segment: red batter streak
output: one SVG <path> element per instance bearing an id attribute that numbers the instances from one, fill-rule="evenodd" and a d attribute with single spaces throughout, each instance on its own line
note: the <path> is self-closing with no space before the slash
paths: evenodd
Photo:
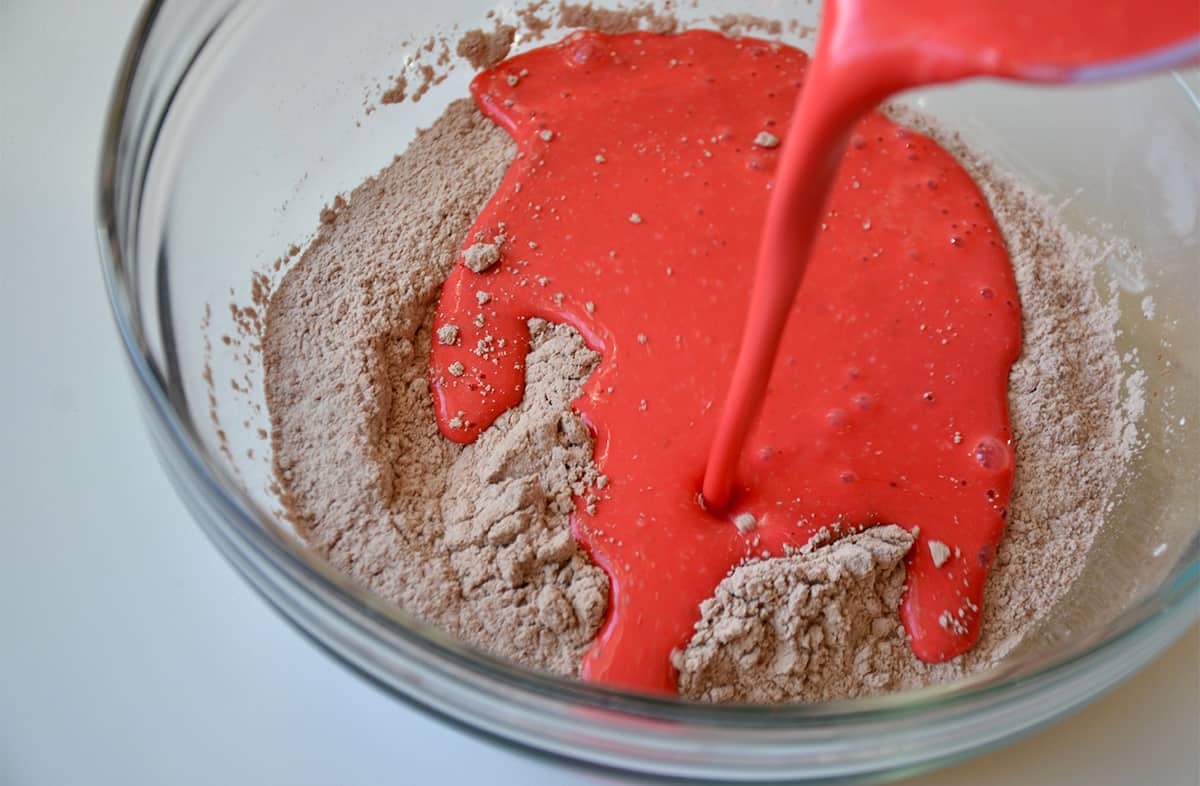
<path id="1" fill-rule="evenodd" d="M 613 579 L 610 616 L 584 664 L 589 679 L 646 690 L 675 691 L 668 653 L 688 640 L 701 602 L 738 560 L 805 544 L 820 528 L 840 522 L 841 532 L 889 521 L 921 532 L 909 561 L 909 589 L 902 614 L 919 655 L 937 661 L 967 650 L 977 637 L 982 585 L 1002 529 L 1013 469 L 1006 406 L 1007 372 L 1018 353 L 1020 317 L 1010 265 L 990 212 L 974 183 L 950 156 L 929 140 L 873 114 L 863 121 L 842 164 L 801 293 L 794 305 L 759 426 L 740 466 L 736 502 L 720 515 L 702 511 L 696 496 L 735 354 L 764 213 L 777 170 L 779 150 L 754 144 L 761 131 L 783 137 L 807 62 L 803 52 L 763 42 L 695 31 L 680 36 L 575 34 L 564 42 L 519 56 L 477 77 L 472 89 L 483 110 L 512 134 L 520 152 L 466 244 L 503 235 L 500 263 L 480 275 L 459 266 L 445 285 L 435 327 L 458 326 L 459 345 L 435 345 L 431 364 L 439 421 L 445 436 L 466 443 L 521 398 L 530 316 L 570 323 L 604 356 L 575 406 L 596 432 L 596 461 L 609 479 L 591 516 L 580 499 L 574 532 Z M 950 560 L 936 569 L 927 544 L 936 539 L 951 548 Z M 756 516 L 757 528 L 743 535 L 731 522 L 741 512 Z"/>

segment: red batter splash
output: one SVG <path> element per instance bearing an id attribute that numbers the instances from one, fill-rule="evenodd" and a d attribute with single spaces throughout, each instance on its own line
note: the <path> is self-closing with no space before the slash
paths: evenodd
<path id="1" fill-rule="evenodd" d="M 471 233 L 471 263 L 482 268 L 498 244 L 499 261 L 479 274 L 460 265 L 445 285 L 435 327 L 455 344 L 434 343 L 432 370 L 439 423 L 448 438 L 467 443 L 522 396 L 529 316 L 571 323 L 604 358 L 575 406 L 596 432 L 595 459 L 609 481 L 579 502 L 574 532 L 613 579 L 609 618 L 584 664 L 588 679 L 644 690 L 676 691 L 668 653 L 688 640 L 702 601 L 737 561 L 805 544 L 820 528 L 839 524 L 842 533 L 887 521 L 920 530 L 908 563 L 910 586 L 901 612 L 919 656 L 936 661 L 962 653 L 976 641 L 983 583 L 1002 529 L 1013 471 L 1006 403 L 1007 373 L 1018 353 L 1020 317 L 1011 268 L 992 217 L 976 186 L 951 157 L 930 140 L 872 113 L 858 125 L 822 215 L 804 287 L 791 309 L 766 403 L 740 465 L 734 504 L 718 515 L 701 510 L 697 494 L 735 354 L 767 200 L 777 179 L 779 150 L 807 64 L 803 52 L 775 44 L 695 31 L 677 36 L 576 34 L 559 44 L 526 53 L 478 76 L 471 87 L 482 109 L 517 140 L 519 155 Z M 931 543 L 950 549 L 944 564 L 935 565 Z M 750 515 L 756 525 L 744 533 L 732 524 Z"/>

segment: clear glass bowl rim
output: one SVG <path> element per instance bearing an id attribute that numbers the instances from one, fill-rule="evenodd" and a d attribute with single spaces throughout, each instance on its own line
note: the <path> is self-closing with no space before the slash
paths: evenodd
<path id="1" fill-rule="evenodd" d="M 1083 673 L 1103 662 L 1137 652 L 1136 661 L 1123 673 L 1065 706 L 1058 714 L 1072 710 L 1122 680 L 1171 643 L 1200 615 L 1200 556 L 1194 540 L 1175 579 L 1124 612 L 1101 631 L 1073 642 L 1062 651 L 1015 661 L 955 683 L 882 696 L 818 704 L 775 707 L 698 704 L 670 698 L 641 695 L 526 670 L 461 643 L 351 584 L 323 561 L 310 554 L 240 490 L 231 474 L 206 454 L 189 418 L 179 412 L 150 351 L 138 307 L 137 258 L 131 247 L 137 224 L 131 201 L 120 203 L 117 184 L 125 157 L 138 153 L 123 143 L 128 120 L 147 121 L 130 115 L 131 92 L 157 16 L 167 0 L 151 0 L 141 12 L 121 61 L 108 110 L 99 159 L 97 230 L 101 259 L 114 318 L 143 403 L 143 411 L 169 475 L 211 539 L 253 587 L 306 635 L 346 664 L 399 697 L 472 730 L 554 756 L 565 755 L 440 707 L 438 700 L 404 677 L 384 679 L 368 665 L 379 661 L 355 655 L 313 632 L 323 626 L 301 610 L 305 603 L 337 616 L 368 646 L 403 649 L 392 653 L 415 658 L 420 665 L 484 690 L 498 688 L 500 700 L 514 697 L 601 712 L 590 720 L 600 725 L 637 719 L 728 733 L 761 729 L 805 731 L 886 723 L 920 724 L 923 719 L 951 717 L 974 708 L 1001 703 L 1014 685 L 1035 683 L 1048 685 Z M 303 595 L 296 605 L 281 602 L 281 592 Z M 781 738 L 766 744 L 803 745 L 802 739 Z M 1200 103 L 1181 77 L 1180 85 L 1200 111 Z M 654 737 L 654 725 L 637 732 Z"/>

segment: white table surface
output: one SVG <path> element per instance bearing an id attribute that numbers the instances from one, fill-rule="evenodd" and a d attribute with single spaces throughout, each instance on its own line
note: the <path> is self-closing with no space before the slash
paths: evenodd
<path id="1" fill-rule="evenodd" d="M 596 781 L 525 759 L 452 731 L 380 693 L 322 655 L 277 617 L 226 565 L 190 520 L 160 471 L 142 427 L 101 284 L 93 231 L 93 183 L 100 125 L 117 59 L 137 7 L 133 0 L 36 2 L 0 0 L 0 408 L 0 675 L 0 785 L 17 786 L 84 784 L 425 784 L 582 784 Z M 909 783 L 922 786 L 1029 784 L 1193 786 L 1200 782 L 1200 637 L 1195 628 L 1157 662 L 1119 689 L 1059 725 L 1005 749 Z"/>

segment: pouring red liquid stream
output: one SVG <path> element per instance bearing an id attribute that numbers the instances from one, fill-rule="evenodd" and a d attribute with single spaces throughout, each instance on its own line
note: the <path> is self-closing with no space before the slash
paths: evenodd
<path id="1" fill-rule="evenodd" d="M 644 690 L 675 692 L 669 652 L 687 641 L 701 601 L 737 561 L 805 544 L 821 527 L 837 522 L 843 532 L 891 521 L 922 533 L 908 561 L 909 587 L 901 613 L 917 654 L 930 661 L 952 657 L 974 645 L 983 583 L 1002 529 L 1013 469 L 1005 400 L 1008 369 L 1018 352 L 1020 317 L 1009 264 L 987 206 L 966 174 L 938 146 L 875 115 L 862 120 L 846 157 L 820 156 L 822 133 L 799 134 L 824 179 L 835 182 L 827 205 L 821 193 L 808 201 L 822 229 L 789 241 L 795 255 L 781 270 L 771 311 L 758 310 L 771 271 L 762 266 L 749 312 L 743 299 L 769 194 L 803 194 L 796 171 L 781 168 L 778 149 L 753 145 L 758 133 L 787 130 L 801 78 L 806 102 L 822 70 L 791 48 L 697 32 L 678 36 L 584 34 L 513 59 L 479 76 L 471 87 L 482 109 L 513 135 L 521 152 L 466 243 L 499 240 L 501 262 L 481 275 L 459 267 L 445 286 L 436 325 L 459 328 L 458 344 L 435 345 L 431 365 L 439 423 L 447 437 L 466 443 L 522 397 L 529 316 L 571 323 L 604 358 L 575 405 L 596 434 L 595 459 L 610 481 L 579 499 L 573 532 L 613 580 L 609 616 L 583 667 L 586 678 Z M 736 505 L 721 514 L 701 510 L 696 498 L 706 453 L 717 430 L 716 411 L 737 346 L 732 328 L 750 316 L 738 374 L 756 335 L 781 348 L 764 410 L 739 466 L 736 441 L 725 443 L 739 472 Z M 935 566 L 927 545 L 937 539 L 954 550 L 946 564 Z M 757 527 L 745 534 L 732 525 L 735 512 L 755 515 Z M 793 123 L 782 154 L 797 158 L 799 124 Z M 840 106 L 844 117 L 874 103 L 864 98 Z M 744 396 L 747 425 L 758 405 Z M 836 122 L 823 135 L 837 144 Z M 807 284 L 792 303 L 801 274 Z"/>
<path id="2" fill-rule="evenodd" d="M 852 126 L 862 114 L 893 93 L 909 88 L 984 75 L 1042 82 L 1081 81 L 1126 75 L 1200 60 L 1200 5 L 1193 0 L 1165 0 L 1150 6 L 1130 0 L 1108 1 L 983 0 L 966 5 L 955 0 L 835 0 L 826 3 L 814 61 L 784 149 L 779 186 L 769 207 L 759 250 L 757 275 L 739 357 L 705 473 L 702 496 L 717 509 L 729 503 L 742 450 L 761 404 L 789 309 L 804 273 L 821 209 Z"/>

